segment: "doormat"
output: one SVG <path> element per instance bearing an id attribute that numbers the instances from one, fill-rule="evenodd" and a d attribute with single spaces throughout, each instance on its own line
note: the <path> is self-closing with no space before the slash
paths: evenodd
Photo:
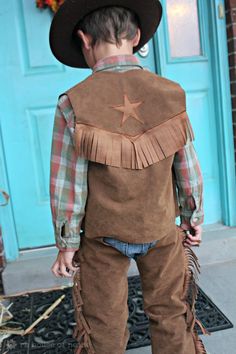
<path id="1" fill-rule="evenodd" d="M 56 354 L 73 354 L 76 346 L 76 341 L 72 338 L 73 328 L 75 324 L 74 319 L 74 313 L 72 299 L 71 288 L 63 289 L 45 292 L 36 292 L 17 297 L 11 298 L 12 305 L 10 310 L 13 315 L 12 326 L 18 326 L 26 328 L 38 318 L 61 296 L 65 294 L 64 300 L 53 311 L 49 318 L 41 322 L 35 327 L 34 332 L 25 336 L 19 336 L 13 335 L 3 340 L 0 354 Z M 130 332 L 130 338 L 128 344 L 127 349 L 132 349 L 147 346 L 151 344 L 148 326 L 148 319 L 143 310 L 143 303 L 141 285 L 139 276 L 128 277 L 129 289 L 129 295 L 128 299 L 129 315 L 128 325 Z M 198 287 L 198 297 L 195 306 L 197 316 L 210 333 L 211 332 L 234 327 L 228 319 L 202 290 Z M 200 328 L 196 327 L 199 334 L 201 334 Z"/>

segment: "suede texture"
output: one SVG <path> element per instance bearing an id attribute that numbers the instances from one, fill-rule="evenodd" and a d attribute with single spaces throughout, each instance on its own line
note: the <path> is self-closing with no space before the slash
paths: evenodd
<path id="1" fill-rule="evenodd" d="M 172 167 L 175 153 L 185 145 L 188 139 L 193 139 L 193 135 L 186 111 L 186 103 L 184 90 L 177 83 L 141 69 L 135 69 L 124 72 L 97 72 L 92 75 L 66 92 L 70 100 L 76 117 L 75 138 L 75 147 L 79 156 L 89 160 L 88 177 L 88 196 L 85 217 L 82 224 L 82 228 L 88 238 L 95 238 L 105 236 L 114 237 L 124 242 L 139 243 L 146 243 L 161 239 L 169 232 L 179 211 L 176 199 L 176 186 L 173 178 Z M 130 103 L 124 108 L 127 96 Z"/>
<path id="2" fill-rule="evenodd" d="M 178 84 L 143 70 L 129 70 L 124 73 L 106 72 L 96 73 L 67 92 L 76 116 L 75 137 L 77 156 L 89 160 L 88 171 L 88 195 L 82 228 L 81 247 L 75 254 L 74 261 L 81 265 L 75 275 L 73 290 L 76 324 L 74 336 L 79 342 L 75 354 L 124 354 L 129 336 L 127 325 L 128 314 L 127 301 L 128 288 L 127 276 L 130 260 L 119 251 L 103 242 L 103 236 L 112 237 L 124 242 L 133 243 L 147 243 L 160 240 L 145 256 L 138 257 L 137 263 L 141 278 L 144 300 L 144 309 L 149 318 L 152 341 L 152 354 L 206 354 L 205 348 L 194 329 L 194 324 L 199 322 L 195 317 L 194 307 L 197 291 L 195 280 L 195 270 L 199 270 L 196 256 L 190 248 L 182 246 L 185 233 L 175 226 L 176 206 L 176 187 L 172 170 L 175 153 L 194 137 L 186 112 L 185 93 Z M 186 301 L 190 289 L 191 301 Z"/>
<path id="3" fill-rule="evenodd" d="M 76 124 L 82 123 L 108 131 L 130 136 L 135 136 L 141 134 L 181 113 L 186 110 L 185 92 L 177 83 L 142 69 L 134 69 L 123 72 L 106 71 L 94 73 L 86 79 L 65 92 L 69 98 L 76 116 Z M 145 124 L 141 124 L 134 119 L 128 119 L 122 127 L 121 122 L 122 114 L 112 107 L 124 104 L 124 95 L 127 95 L 132 102 L 142 102 L 137 111 Z"/>
<path id="4" fill-rule="evenodd" d="M 129 258 L 111 246 L 104 243 L 102 238 L 90 239 L 83 235 L 81 248 L 75 255 L 74 260 L 80 264 L 80 269 L 75 276 L 75 283 L 73 289 L 75 306 L 78 323 L 73 336 L 78 339 L 78 346 L 75 353 L 102 354 L 124 354 L 129 337 L 129 331 L 127 327 L 128 312 L 127 303 L 128 286 L 127 281 L 127 274 L 130 262 Z M 195 323 L 194 299 L 190 305 L 187 300 L 187 294 L 194 284 L 189 282 L 190 259 L 186 258 L 186 250 L 183 244 L 184 232 L 172 224 L 172 230 L 145 255 L 137 257 L 137 264 L 140 274 L 144 300 L 144 309 L 149 319 L 152 345 L 152 354 L 206 354 L 204 346 L 193 328 Z M 80 301 L 78 301 L 78 289 L 80 293 Z M 86 321 L 86 326 L 80 325 Z M 80 321 L 82 317 L 87 320 Z"/>
<path id="5" fill-rule="evenodd" d="M 135 243 L 148 243 L 160 239 L 171 229 L 176 217 L 175 202 L 175 190 L 173 189 L 172 170 L 173 157 L 170 157 L 157 164 L 154 164 L 148 168 L 140 170 L 123 169 L 90 162 L 89 167 L 88 180 L 89 192 L 86 207 L 86 211 L 82 226 L 88 238 L 93 238 L 101 236 L 105 236 L 112 237 L 124 242 Z"/>

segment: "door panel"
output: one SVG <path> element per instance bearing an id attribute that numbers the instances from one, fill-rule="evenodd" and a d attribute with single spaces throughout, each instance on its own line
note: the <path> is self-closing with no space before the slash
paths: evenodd
<path id="1" fill-rule="evenodd" d="M 169 34 L 170 52 L 172 58 L 181 57 L 199 56 L 202 53 L 201 48 L 201 44 L 199 26 L 199 20 L 197 2 L 196 0 L 185 1 L 179 0 L 166 0 L 166 9 L 168 29 Z"/>
<path id="2" fill-rule="evenodd" d="M 10 0 L 1 4 L 1 11 L 4 15 L 1 22 L 2 32 L 6 34 L 1 40 L 1 48 L 7 49 L 0 58 L 1 90 L 3 94 L 0 99 L 4 112 L 1 122 L 4 142 L 4 149 L 13 211 L 18 245 L 19 249 L 50 245 L 54 243 L 54 239 L 49 200 L 49 175 L 51 140 L 55 109 L 58 95 L 80 80 L 84 79 L 88 75 L 89 70 L 68 70 L 56 60 L 51 53 L 48 41 L 48 34 L 52 14 L 48 11 L 41 11 L 35 7 L 35 1 L 21 0 Z"/>
<path id="3" fill-rule="evenodd" d="M 157 52 L 157 57 L 159 57 L 159 74 L 177 82 L 185 89 L 187 97 L 187 109 L 195 134 L 195 146 L 200 162 L 203 174 L 204 182 L 204 190 L 205 224 L 220 222 L 222 217 L 220 187 L 219 189 L 219 182 L 218 149 L 217 141 L 216 126 L 215 100 L 213 79 L 211 57 L 211 45 L 209 31 L 209 13 L 208 2 L 201 0 L 166 0 L 162 2 L 164 10 L 164 16 L 160 27 L 156 34 Z M 181 23 L 185 25 L 185 30 L 189 33 L 185 33 L 179 27 Z M 195 36 L 189 35 L 195 30 Z M 190 41 L 194 42 L 189 45 Z"/>

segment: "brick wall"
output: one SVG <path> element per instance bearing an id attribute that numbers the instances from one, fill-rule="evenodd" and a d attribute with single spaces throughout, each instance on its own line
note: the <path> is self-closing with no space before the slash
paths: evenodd
<path id="1" fill-rule="evenodd" d="M 230 71 L 231 93 L 232 100 L 233 118 L 234 139 L 235 145 L 235 156 L 236 154 L 236 0 L 225 0 L 226 14 L 227 31 L 228 43 L 229 63 Z"/>
<path id="2" fill-rule="evenodd" d="M 4 269 L 6 264 L 4 248 L 2 233 L 2 229 L 1 224 L 0 222 L 0 294 L 4 293 L 3 292 L 2 279 L 2 272 Z M 9 196 L 5 191 L 1 190 L 0 191 L 0 208 L 5 207 L 8 203 L 9 200 Z"/>
<path id="3" fill-rule="evenodd" d="M 1 274 L 1 269 L 2 271 L 5 266 L 5 258 L 4 249 L 3 242 L 2 233 L 2 229 L 0 225 L 0 272 Z"/>
<path id="4" fill-rule="evenodd" d="M 5 264 L 5 259 L 3 243 L 2 234 L 1 224 L 0 226 L 0 294 L 3 294 L 2 277 L 2 271 L 4 270 Z"/>

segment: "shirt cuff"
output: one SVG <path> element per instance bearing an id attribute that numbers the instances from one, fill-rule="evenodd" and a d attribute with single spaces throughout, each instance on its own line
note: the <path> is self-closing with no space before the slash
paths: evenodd
<path id="1" fill-rule="evenodd" d="M 195 216 L 193 217 L 189 216 L 189 217 L 181 215 L 180 217 L 181 221 L 181 227 L 185 229 L 186 230 L 190 230 L 194 227 L 203 224 L 204 220 L 204 217 L 199 215 L 200 216 Z"/>
<path id="2" fill-rule="evenodd" d="M 192 202 L 188 201 L 188 208 L 186 207 L 182 209 L 180 213 L 181 227 L 182 227 L 186 230 L 190 230 L 194 227 L 203 224 L 204 220 L 204 214 L 202 204 L 202 199 L 196 198 L 198 197 L 191 196 L 191 201 Z M 189 207 L 190 205 L 195 207 L 191 209 Z"/>
<path id="3" fill-rule="evenodd" d="M 56 222 L 54 225 L 55 237 L 56 243 L 56 247 L 61 251 L 75 251 L 79 249 L 80 245 L 80 226 L 76 227 L 68 222 L 68 220 L 63 220 L 65 221 Z"/>
<path id="4" fill-rule="evenodd" d="M 65 252 L 75 252 L 79 250 L 79 248 L 62 248 L 60 245 L 56 244 L 56 247 L 60 250 L 58 251 Z"/>

